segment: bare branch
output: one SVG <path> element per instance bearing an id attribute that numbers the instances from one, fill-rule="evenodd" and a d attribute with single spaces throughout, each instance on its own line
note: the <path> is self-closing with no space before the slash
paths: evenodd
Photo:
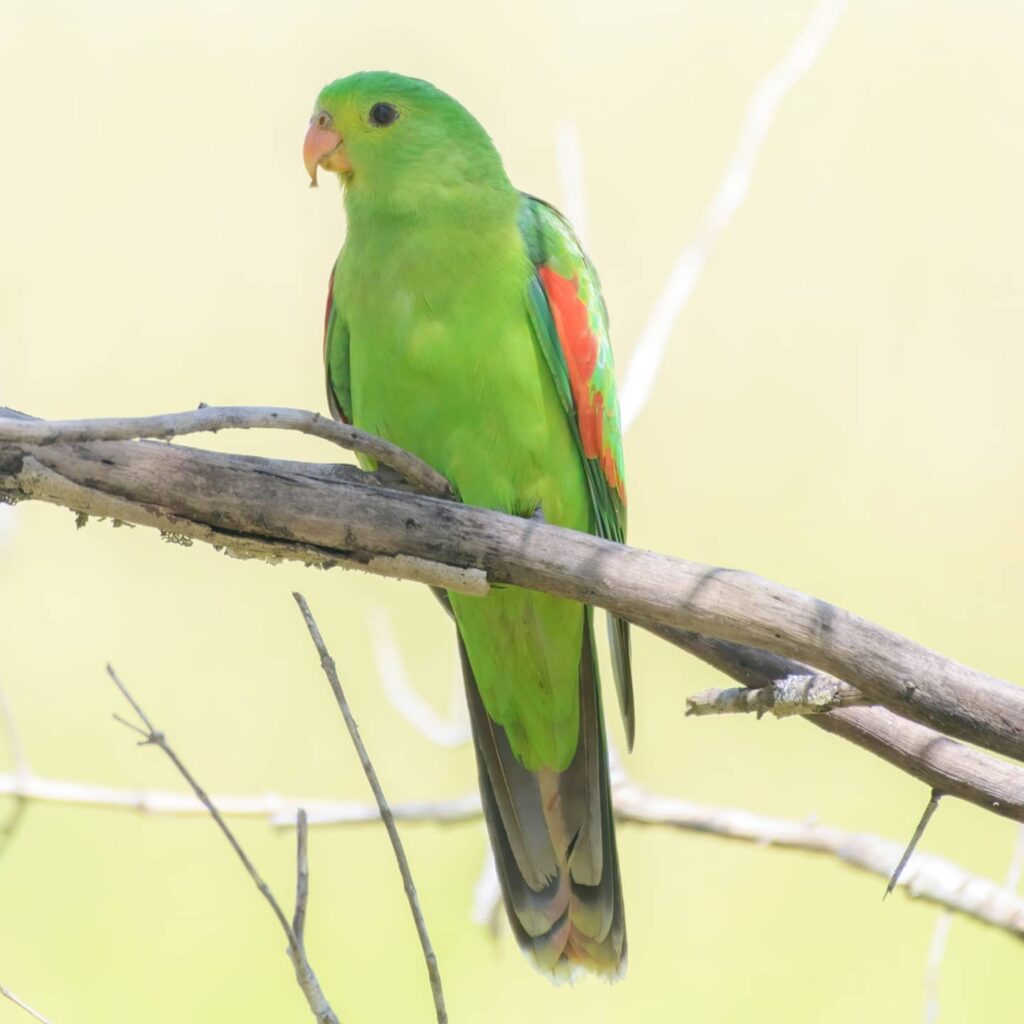
<path id="1" fill-rule="evenodd" d="M 438 714 L 425 699 L 421 697 L 409 679 L 390 617 L 380 608 L 369 611 L 368 623 L 377 670 L 385 695 L 392 706 L 417 732 L 436 745 L 447 748 L 459 747 L 469 741 L 471 736 L 460 677 L 455 688 L 452 715 L 447 719 Z"/>
<path id="2" fill-rule="evenodd" d="M 237 555 L 265 558 L 296 557 L 323 565 L 344 564 L 455 589 L 486 590 L 487 580 L 539 590 L 607 608 L 681 644 L 680 635 L 698 639 L 687 647 L 713 663 L 725 652 L 755 651 L 785 667 L 769 679 L 818 672 L 834 675 L 895 712 L 1012 756 L 1024 754 L 1024 690 L 967 668 L 841 609 L 748 573 L 705 566 L 619 545 L 549 525 L 354 480 L 344 469 L 217 454 L 143 442 L 59 443 L 32 447 L 3 440 L 6 423 L 0 420 L 0 496 L 46 500 L 89 514 L 109 515 L 222 546 Z M 932 730 L 896 730 L 881 708 L 848 708 L 808 718 L 823 728 L 843 734 L 946 792 L 1024 822 L 1024 787 L 999 761 L 940 743 Z"/>
<path id="3" fill-rule="evenodd" d="M 583 151 L 580 141 L 578 125 L 573 121 L 566 121 L 555 125 L 555 150 L 556 166 L 561 188 L 561 210 L 572 226 L 577 237 L 585 251 L 589 250 L 590 244 L 585 184 Z"/>
<path id="4" fill-rule="evenodd" d="M 1007 755 L 1024 759 L 1024 690 L 959 664 L 849 612 L 749 573 L 707 566 L 636 549 L 543 523 L 413 494 L 299 473 L 292 465 L 135 442 L 12 447 L 0 421 L 0 494 L 53 501 L 87 513 L 96 510 L 89 496 L 119 499 L 117 517 L 152 524 L 155 507 L 162 510 L 170 532 L 187 531 L 189 522 L 214 535 L 199 538 L 229 547 L 250 538 L 302 545 L 351 564 L 448 587 L 449 579 L 430 573 L 431 564 L 485 572 L 488 579 L 595 604 L 646 626 L 668 626 L 772 651 L 838 677 L 899 714 Z M 417 559 L 415 573 L 399 560 Z"/>
<path id="5" fill-rule="evenodd" d="M 939 979 L 953 917 L 952 912 L 944 909 L 937 918 L 929 948 L 926 970 L 925 987 L 925 1011 L 924 1018 L 925 1024 L 936 1024 L 939 1018 Z"/>
<path id="6" fill-rule="evenodd" d="M 925 1005 L 924 1020 L 925 1024 L 935 1024 L 939 1020 L 940 1008 L 939 984 L 942 966 L 954 917 L 950 910 L 944 910 L 937 918 L 930 944 L 926 968 L 925 983 Z M 1003 886 L 1006 891 L 1016 893 L 1019 885 L 1022 867 L 1024 863 L 1024 826 L 1018 826 L 1015 830 L 1015 837 L 1010 861 Z"/>
<path id="7" fill-rule="evenodd" d="M 866 700 L 856 689 L 831 676 L 813 675 L 793 675 L 758 689 L 735 688 L 723 690 L 711 689 L 699 693 L 687 699 L 687 716 L 702 716 L 754 712 L 758 718 L 769 712 L 776 717 L 818 714 L 838 708 L 866 704 Z"/>
<path id="8" fill-rule="evenodd" d="M 26 751 L 21 739 L 13 713 L 5 691 L 0 688 L 0 719 L 11 756 L 16 775 L 23 778 L 28 777 L 31 771 Z"/>
<path id="9" fill-rule="evenodd" d="M 485 572 L 479 569 L 440 562 L 433 559 L 401 553 L 346 552 L 343 543 L 329 547 L 290 536 L 287 531 L 270 537 L 266 531 L 247 529 L 244 512 L 241 521 L 233 522 L 230 514 L 215 524 L 174 508 L 173 496 L 161 496 L 158 478 L 151 479 L 153 488 L 144 498 L 130 485 L 121 493 L 95 486 L 100 479 L 70 478 L 48 465 L 59 448 L 37 448 L 23 461 L 20 451 L 12 457 L 18 462 L 19 493 L 5 492 L 3 444 L 0 440 L 0 500 L 39 499 L 75 510 L 79 526 L 92 517 L 156 528 L 166 539 L 186 544 L 199 541 L 233 557 L 269 562 L 297 561 L 311 567 L 356 569 L 387 577 L 411 580 L 479 596 L 487 595 L 489 587 Z M 251 473 L 250 482 L 273 492 L 284 479 L 299 488 L 319 483 L 350 483 L 356 488 L 369 490 L 381 487 L 382 475 L 364 473 L 353 466 L 332 466 L 235 456 L 220 459 L 216 453 L 204 452 L 200 456 L 209 469 L 217 464 L 224 473 Z M 127 442 L 104 442 L 74 446 L 76 454 L 111 471 L 117 463 L 116 454 L 127 449 L 139 454 L 180 456 L 189 463 L 200 450 Z M 6 411 L 0 408 L 0 439 L 7 429 Z M 207 486 L 228 486 L 228 479 L 208 480 Z"/>
<path id="10" fill-rule="evenodd" d="M 1003 886 L 1012 891 L 1016 892 L 1019 888 L 1021 875 L 1024 864 L 1024 826 L 1019 826 L 1016 830 L 1012 854 Z"/>
<path id="11" fill-rule="evenodd" d="M 189 817 L 204 816 L 209 812 L 195 796 L 168 791 L 122 789 L 32 775 L 23 780 L 10 773 L 0 773 L 0 796 L 10 796 L 32 802 L 119 810 L 169 817 Z M 275 793 L 252 795 L 219 795 L 212 799 L 224 817 L 262 819 L 276 826 L 293 827 L 298 809 L 305 808 L 310 825 L 345 823 L 350 824 L 375 823 L 380 820 L 379 809 L 366 804 L 317 798 L 288 798 Z M 457 823 L 479 817 L 479 804 L 475 797 L 468 796 L 464 799 L 448 801 L 445 806 L 445 819 L 440 823 Z M 391 806 L 395 821 L 422 821 L 428 819 L 435 805 L 429 802 L 407 802 Z"/>
<path id="12" fill-rule="evenodd" d="M 781 101 L 818 59 L 846 7 L 845 0 L 820 0 L 806 25 L 782 59 L 759 84 L 749 102 L 736 147 L 727 164 L 721 183 L 710 205 L 697 238 L 683 248 L 658 297 L 633 351 L 620 391 L 623 427 L 628 430 L 646 404 L 654 385 L 673 330 L 709 258 L 713 246 L 746 198 L 758 155 Z"/>
<path id="13" fill-rule="evenodd" d="M 946 795 L 960 798 L 1011 820 L 1024 823 L 1024 770 L 947 738 L 932 729 L 905 720 L 880 707 L 851 707 L 817 715 L 804 716 L 804 720 L 867 750 Z M 802 663 L 742 644 L 707 638 L 689 631 L 657 626 L 651 631 L 752 689 L 771 685 L 777 680 L 809 671 Z"/>
<path id="14" fill-rule="evenodd" d="M 12 710 L 4 690 L 0 688 L 0 718 L 14 768 L 14 776 L 20 788 L 31 778 L 31 769 Z M 23 796 L 15 793 L 15 803 L 5 822 L 0 828 L 0 848 L 6 848 L 16 834 L 28 808 L 28 800 Z"/>
<path id="15" fill-rule="evenodd" d="M 868 834 L 852 833 L 814 823 L 772 818 L 737 809 L 706 807 L 671 797 L 655 796 L 629 784 L 615 793 L 616 815 L 624 822 L 665 825 L 767 845 L 831 855 L 856 868 L 888 879 L 902 856 L 901 844 Z M 898 884 L 912 896 L 951 909 L 1024 937 L 1024 900 L 994 882 L 973 876 L 944 858 L 918 853 L 912 857 Z"/>
<path id="16" fill-rule="evenodd" d="M 20 999 L 14 993 L 4 986 L 0 984 L 0 995 L 1 995 L 16 1005 L 42 1024 L 53 1024 L 50 1020 L 44 1016 Z"/>
<path id="17" fill-rule="evenodd" d="M 309 892 L 308 843 L 308 827 L 306 811 L 300 808 L 296 816 L 297 848 L 296 895 L 295 911 L 293 917 L 293 930 L 297 941 L 304 949 L 304 931 Z"/>
<path id="18" fill-rule="evenodd" d="M 341 686 L 334 661 L 327 649 L 317 624 L 303 596 L 296 592 L 294 596 L 319 655 L 322 667 L 343 717 L 351 739 L 376 801 L 380 817 L 386 828 L 400 872 L 427 968 L 438 1024 L 448 1024 L 440 973 L 409 866 L 394 818 Z"/>
<path id="19" fill-rule="evenodd" d="M 887 884 L 883 898 L 888 897 L 898 883 L 901 875 L 919 843 L 938 806 L 943 794 L 937 790 L 932 790 L 929 800 L 909 841 Z"/>
<path id="20" fill-rule="evenodd" d="M 89 514 L 109 515 L 202 540 L 248 558 L 298 558 L 318 564 L 345 564 L 445 587 L 485 588 L 488 578 L 601 605 L 633 619 L 715 664 L 716 659 L 737 662 L 736 650 L 760 654 L 783 667 L 767 681 L 810 672 L 808 664 L 835 675 L 911 718 L 934 719 L 942 727 L 1012 755 L 1024 746 L 1024 693 L 1016 687 L 980 674 L 840 609 L 743 572 L 709 567 L 621 546 L 546 524 L 400 492 L 374 482 L 355 482 L 345 469 L 224 455 L 136 441 L 25 446 L 3 441 L 6 424 L 0 420 L 0 497 L 42 499 Z M 843 734 L 946 793 L 1024 821 L 1024 787 L 998 762 L 939 743 L 933 731 L 900 731 L 877 709 L 848 709 L 811 718 L 823 728 Z"/>
<path id="21" fill-rule="evenodd" d="M 315 974 L 307 959 L 302 941 L 296 933 L 269 886 L 263 879 L 209 796 L 173 750 L 163 733 L 156 730 L 140 706 L 119 678 L 112 667 L 108 665 L 107 670 L 110 677 L 144 725 L 143 729 L 115 716 L 122 723 L 143 735 L 142 745 L 153 745 L 159 747 L 186 781 L 198 800 L 214 820 L 277 918 L 288 940 L 288 955 L 293 965 L 298 983 L 318 1024 L 339 1024 L 338 1019 L 323 993 Z M 303 882 L 300 876 L 298 887 L 302 893 Z M 302 915 L 304 919 L 305 906 L 303 902 Z M 299 918 L 298 904 L 295 917 Z"/>
<path id="22" fill-rule="evenodd" d="M 738 809 L 712 807 L 652 794 L 619 775 L 613 782 L 613 804 L 617 820 L 624 825 L 663 826 L 747 841 L 759 846 L 791 847 L 834 856 L 888 880 L 903 851 L 898 843 L 869 835 L 855 834 L 806 822 L 773 818 Z M 1024 938 L 1024 900 L 1007 887 L 973 875 L 951 862 L 926 854 L 916 854 L 901 884 L 910 894 L 941 906 L 946 906 Z M 27 800 L 122 810 L 165 816 L 192 816 L 209 813 L 197 797 L 163 791 L 120 790 L 32 776 L 19 794 L 14 775 L 0 775 L 0 795 L 23 795 Z M 374 805 L 309 797 L 286 797 L 276 794 L 248 796 L 219 795 L 209 798 L 223 817 L 261 819 L 278 828 L 294 828 L 299 808 L 306 808 L 309 827 L 348 827 L 381 822 L 380 808 Z M 411 824 L 452 825 L 481 821 L 481 806 L 477 794 L 444 800 L 407 802 L 390 806 L 393 819 Z"/>
<path id="23" fill-rule="evenodd" d="M 500 912 L 502 894 L 494 855 L 488 842 L 485 847 L 485 861 L 479 877 L 474 887 L 472 921 L 477 924 L 487 927 L 491 934 L 496 936 L 499 931 L 502 918 Z"/>
<path id="24" fill-rule="evenodd" d="M 440 497 L 451 496 L 451 489 L 446 479 L 429 465 L 410 453 L 380 438 L 347 424 L 334 421 L 312 412 L 285 408 L 219 407 L 202 405 L 195 410 L 135 418 L 112 418 L 58 421 L 45 421 L 23 416 L 3 424 L 3 435 L 6 440 L 26 442 L 45 446 L 57 442 L 112 441 L 145 438 L 166 439 L 193 434 L 231 429 L 278 429 L 300 432 L 329 441 L 347 450 L 360 452 L 393 469 L 422 492 Z M 11 410 L 0 410 L 1 415 Z"/>

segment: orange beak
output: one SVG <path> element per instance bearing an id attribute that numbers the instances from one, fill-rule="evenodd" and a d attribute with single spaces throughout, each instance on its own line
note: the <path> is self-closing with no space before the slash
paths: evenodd
<path id="1" fill-rule="evenodd" d="M 317 187 L 317 168 L 322 167 L 326 170 L 338 173 L 346 173 L 352 170 L 343 141 L 339 133 L 327 128 L 320 128 L 313 118 L 307 131 L 303 148 L 303 156 L 305 167 L 310 177 L 310 187 Z"/>

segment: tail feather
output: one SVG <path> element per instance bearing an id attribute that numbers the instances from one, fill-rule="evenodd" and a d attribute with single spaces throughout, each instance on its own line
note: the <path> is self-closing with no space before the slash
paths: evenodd
<path id="1" fill-rule="evenodd" d="M 570 928 L 568 883 L 564 874 L 559 875 L 541 891 L 532 890 L 518 872 L 488 777 L 478 761 L 482 800 L 499 880 L 510 925 L 518 944 L 540 970 L 550 973 L 556 972 Z"/>
<path id="2" fill-rule="evenodd" d="M 558 873 L 557 856 L 551 842 L 537 777 L 525 769 L 515 757 L 504 730 L 488 717 L 474 685 L 473 697 L 479 706 L 472 716 L 474 722 L 479 721 L 483 741 L 477 743 L 477 748 L 484 758 L 494 800 L 501 819 L 506 825 L 506 833 L 517 868 L 527 884 L 534 890 L 543 890 Z M 463 666 L 468 665 L 468 659 L 463 650 Z"/>
<path id="3" fill-rule="evenodd" d="M 592 637 L 592 611 L 587 608 L 580 663 L 580 733 L 575 757 L 562 776 L 568 802 L 578 794 L 578 835 L 572 849 L 570 864 L 573 880 L 588 886 L 599 886 L 605 875 L 603 868 L 609 839 L 613 839 L 613 827 L 606 823 L 601 799 L 609 787 L 607 756 L 594 645 Z"/>
<path id="4" fill-rule="evenodd" d="M 625 730 L 627 750 L 632 751 L 635 738 L 635 713 L 631 661 L 631 646 L 629 624 L 627 620 L 609 613 L 607 617 L 608 637 L 612 659 L 613 673 Z"/>
<path id="5" fill-rule="evenodd" d="M 489 718 L 481 700 L 461 636 L 459 645 L 474 737 L 483 807 L 510 924 L 520 946 L 541 970 L 556 979 L 571 978 L 580 966 L 611 978 L 621 976 L 626 962 L 625 924 L 611 804 L 609 774 L 592 629 L 592 612 L 587 608 L 580 664 L 580 734 L 576 752 L 566 771 L 527 772 L 515 758 L 502 728 Z"/>

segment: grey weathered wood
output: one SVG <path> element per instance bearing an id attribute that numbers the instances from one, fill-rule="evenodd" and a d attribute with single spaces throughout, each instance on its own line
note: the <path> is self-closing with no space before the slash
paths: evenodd
<path id="1" fill-rule="evenodd" d="M 150 442 L 57 442 L 41 445 L 10 439 L 9 425 L 0 421 L 0 494 L 13 500 L 42 499 L 83 512 L 154 526 L 172 534 L 213 543 L 242 556 L 303 558 L 413 578 L 439 586 L 451 586 L 452 573 L 468 573 L 469 587 L 480 586 L 480 578 L 545 591 L 603 607 L 643 625 L 664 625 L 773 652 L 843 679 L 895 713 L 1004 754 L 1024 760 L 1024 690 L 960 664 L 840 608 L 746 572 L 704 565 L 624 546 L 545 524 L 381 486 L 273 460 L 257 460 Z"/>
<path id="2" fill-rule="evenodd" d="M 998 759 L 949 738 L 932 729 L 900 717 L 882 707 L 851 707 L 808 716 L 802 720 L 863 748 L 946 795 L 955 796 L 1004 817 L 1024 823 L 1024 768 Z M 772 685 L 776 680 L 808 672 L 806 665 L 768 652 L 670 627 L 655 627 L 652 632 L 704 661 L 753 690 Z"/>
<path id="3" fill-rule="evenodd" d="M 271 429 L 296 431 L 323 439 L 350 451 L 358 451 L 389 467 L 427 494 L 450 496 L 450 488 L 445 478 L 429 465 L 411 453 L 385 440 L 346 423 L 334 421 L 315 412 L 277 407 L 221 407 L 204 405 L 194 410 L 143 417 L 52 421 L 43 420 L 0 407 L 0 417 L 8 420 L 2 425 L 5 439 L 42 445 L 85 440 L 132 440 L 142 438 L 170 439 L 191 434 L 229 429 Z"/>
<path id="4" fill-rule="evenodd" d="M 727 689 L 712 688 L 688 697 L 686 715 L 695 717 L 728 714 L 743 714 L 754 713 L 759 719 L 768 714 L 779 718 L 820 714 L 843 707 L 870 705 L 870 701 L 854 688 L 832 676 L 816 673 L 803 673 L 783 677 L 757 689 L 740 687 Z"/>

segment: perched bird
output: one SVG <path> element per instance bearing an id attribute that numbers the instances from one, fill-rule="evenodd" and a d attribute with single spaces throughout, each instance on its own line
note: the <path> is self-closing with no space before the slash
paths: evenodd
<path id="1" fill-rule="evenodd" d="M 623 541 L 627 521 L 620 423 L 606 312 L 597 276 L 566 220 L 551 206 L 514 188 L 486 131 L 459 102 L 425 81 L 383 72 L 362 72 L 328 84 L 316 100 L 304 146 L 304 163 L 315 186 L 318 168 L 338 174 L 343 188 L 348 233 L 330 278 L 323 345 L 328 399 L 334 416 L 406 448 L 439 470 L 464 502 Z M 511 927 L 521 947 L 541 970 L 559 981 L 584 968 L 607 977 L 620 977 L 626 962 L 626 937 L 591 607 L 514 587 L 496 587 L 486 598 L 438 592 L 456 623 L 485 816 Z M 629 636 L 626 622 L 610 616 L 609 633 L 616 684 L 630 746 L 634 728 Z"/>

